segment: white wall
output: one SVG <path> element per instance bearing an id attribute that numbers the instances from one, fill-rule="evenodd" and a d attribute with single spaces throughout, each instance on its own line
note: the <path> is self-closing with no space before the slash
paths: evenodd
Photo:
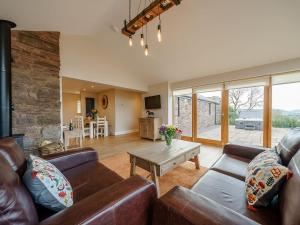
<path id="1" fill-rule="evenodd" d="M 300 70 L 300 58 L 296 58 L 298 59 L 293 59 L 275 63 L 268 64 L 260 66 L 248 68 L 240 70 L 229 72 L 213 75 L 202 77 L 201 78 L 199 74 L 199 78 L 177 82 L 171 84 L 171 90 L 183 88 L 188 88 L 202 85 L 228 81 L 242 79 L 255 77 L 267 75 L 271 75 L 293 71 Z"/>
<path id="2" fill-rule="evenodd" d="M 109 55 L 109 52 L 104 52 L 100 49 L 96 39 L 92 37 L 87 36 L 71 35 L 61 34 L 60 41 L 60 56 L 61 64 L 60 75 L 62 76 L 106 84 L 135 90 L 146 91 L 147 89 L 147 84 L 143 80 L 142 76 L 134 75 L 129 67 L 124 68 L 124 65 L 117 61 L 112 61 L 115 59 Z"/>
<path id="3" fill-rule="evenodd" d="M 77 112 L 76 104 L 79 99 L 80 101 L 80 96 L 79 94 L 75 94 L 63 93 L 62 96 L 62 106 L 63 122 L 64 124 L 69 123 L 72 118 L 73 120 Z"/>
<path id="4" fill-rule="evenodd" d="M 159 117 L 162 119 L 162 123 L 167 124 L 171 124 L 172 122 L 172 99 L 171 95 L 170 84 L 166 82 L 158 84 L 152 85 L 148 87 L 148 92 L 144 94 L 143 93 L 142 104 L 142 112 L 143 116 L 147 116 L 146 113 L 147 110 L 145 109 L 144 100 L 145 97 L 156 95 L 160 95 L 161 97 L 161 109 L 158 109 L 148 110 L 154 112 L 155 116 L 155 117 Z"/>
<path id="5" fill-rule="evenodd" d="M 141 115 L 141 93 L 131 91 L 116 89 L 111 90 L 102 92 L 98 94 L 98 98 L 99 112 L 100 116 L 106 116 L 109 123 L 110 134 L 114 135 L 118 135 L 136 132 L 138 131 L 138 119 Z M 103 95 L 107 95 L 108 99 L 108 106 L 105 110 L 101 107 L 101 103 Z"/>
<path id="6" fill-rule="evenodd" d="M 115 125 L 115 135 L 124 134 L 135 132 L 137 132 L 139 127 L 138 120 L 141 115 L 141 95 L 140 93 L 122 90 L 116 90 L 115 101 L 115 120 L 116 118 Z"/>
<path id="7" fill-rule="evenodd" d="M 99 107 L 98 108 L 99 116 L 102 117 L 106 116 L 107 120 L 108 120 L 109 130 L 109 134 L 115 134 L 115 91 L 114 89 L 98 93 L 98 103 Z M 103 109 L 102 106 L 102 99 L 103 95 L 106 95 L 108 98 L 108 105 L 106 109 Z"/>

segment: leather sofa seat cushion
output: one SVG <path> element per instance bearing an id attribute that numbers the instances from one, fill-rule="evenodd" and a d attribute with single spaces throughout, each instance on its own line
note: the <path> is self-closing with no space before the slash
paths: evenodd
<path id="1" fill-rule="evenodd" d="M 78 202 L 92 194 L 100 190 L 108 187 L 123 180 L 125 180 L 117 174 L 106 167 L 102 164 L 98 162 L 89 162 L 63 172 L 63 173 L 70 183 L 73 189 L 73 193 L 74 203 Z"/>
<path id="2" fill-rule="evenodd" d="M 192 190 L 204 196 L 213 200 L 218 203 L 239 213 L 259 223 L 264 224 L 270 224 L 277 225 L 281 224 L 280 219 L 279 213 L 277 209 L 269 207 L 260 209 L 255 212 L 252 211 L 247 208 L 247 203 L 245 193 L 245 182 L 230 176 L 214 171 L 210 170 L 193 186 Z"/>
<path id="3" fill-rule="evenodd" d="M 250 159 L 240 157 L 228 154 L 223 154 L 215 164 L 213 165 L 211 169 L 219 172 L 236 178 L 242 181 L 244 181 L 247 173 L 247 167 L 250 161 Z"/>
<path id="4" fill-rule="evenodd" d="M 291 159 L 297 152 L 300 148 L 300 128 L 296 128 L 288 132 L 288 134 L 283 137 L 276 147 L 277 153 L 280 155 L 283 165 L 287 166 L 289 163 Z"/>

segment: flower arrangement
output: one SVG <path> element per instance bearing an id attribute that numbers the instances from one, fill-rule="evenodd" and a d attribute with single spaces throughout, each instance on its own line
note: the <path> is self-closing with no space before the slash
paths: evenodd
<path id="1" fill-rule="evenodd" d="M 96 119 L 98 111 L 96 111 L 98 110 L 94 108 L 93 110 L 92 108 L 92 114 L 94 121 Z"/>
<path id="2" fill-rule="evenodd" d="M 165 125 L 163 124 L 159 129 L 159 134 L 164 136 L 165 137 L 166 143 L 168 146 L 171 145 L 172 139 L 177 135 L 178 135 L 182 134 L 182 130 L 181 130 L 178 128 L 172 125 Z"/>

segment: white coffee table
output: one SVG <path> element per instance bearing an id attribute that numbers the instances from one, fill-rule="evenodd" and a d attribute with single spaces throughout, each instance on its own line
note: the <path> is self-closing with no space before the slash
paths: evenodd
<path id="1" fill-rule="evenodd" d="M 158 196 L 160 195 L 159 181 L 158 178 L 175 168 L 179 165 L 189 160 L 194 161 L 196 169 L 200 169 L 199 157 L 200 149 L 201 144 L 197 143 L 174 139 L 170 147 L 166 146 L 166 143 L 162 141 L 153 143 L 151 147 L 144 149 L 133 150 L 127 152 L 130 156 L 130 161 L 131 165 L 130 176 L 135 175 L 136 166 L 144 169 L 150 172 L 152 179 L 156 185 Z"/>

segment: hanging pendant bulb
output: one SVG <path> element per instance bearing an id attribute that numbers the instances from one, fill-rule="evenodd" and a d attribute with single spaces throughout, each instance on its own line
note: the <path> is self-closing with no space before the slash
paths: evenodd
<path id="1" fill-rule="evenodd" d="M 146 43 L 145 48 L 145 53 L 144 51 L 146 57 L 147 56 L 149 55 L 148 45 Z"/>
<path id="2" fill-rule="evenodd" d="M 129 39 L 129 46 L 131 47 L 133 44 L 132 40 L 132 36 L 130 34 Z"/>
<path id="3" fill-rule="evenodd" d="M 161 29 L 161 24 L 158 25 L 157 37 L 159 42 L 162 42 L 162 38 Z"/>
<path id="4" fill-rule="evenodd" d="M 142 32 L 141 37 L 140 43 L 142 47 L 143 46 L 145 45 L 144 38 L 144 34 Z"/>

